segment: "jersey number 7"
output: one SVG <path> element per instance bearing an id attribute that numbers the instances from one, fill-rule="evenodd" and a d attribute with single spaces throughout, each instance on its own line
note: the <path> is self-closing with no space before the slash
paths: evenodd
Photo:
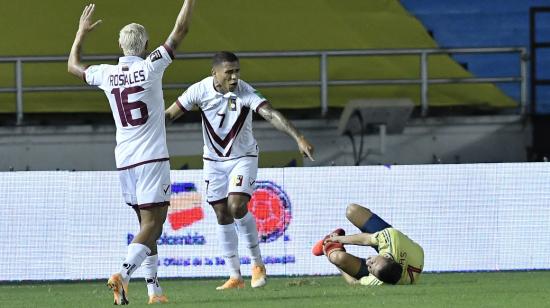
<path id="1" fill-rule="evenodd" d="M 133 86 L 135 87 L 123 88 L 122 92 L 120 88 L 113 88 L 111 92 L 115 97 L 118 113 L 123 127 L 127 127 L 129 125 L 133 126 L 137 126 L 142 125 L 146 123 L 148 118 L 148 111 L 147 106 L 144 102 L 140 101 L 132 102 L 128 102 L 128 95 L 138 93 L 146 90 L 140 86 Z M 140 113 L 140 117 L 136 119 L 133 118 L 132 113 L 133 109 L 139 109 Z"/>

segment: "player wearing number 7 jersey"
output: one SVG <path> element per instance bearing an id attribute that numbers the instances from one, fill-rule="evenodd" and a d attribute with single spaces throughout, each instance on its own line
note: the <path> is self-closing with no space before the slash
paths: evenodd
<path id="1" fill-rule="evenodd" d="M 375 286 L 385 284 L 412 284 L 417 283 L 424 264 L 424 253 L 422 247 L 404 234 L 390 225 L 368 209 L 357 204 L 351 204 L 347 207 L 346 216 L 349 221 L 362 231 L 362 233 L 346 236 L 344 230 L 337 229 L 318 242 L 313 248 L 313 254 L 319 256 L 324 254 L 340 271 L 348 283 L 358 283 L 369 286 Z M 372 246 L 379 254 L 365 259 L 357 257 L 346 252 L 344 245 L 351 245 Z"/>
<path id="2" fill-rule="evenodd" d="M 243 288 L 245 284 L 240 271 L 240 260 L 238 252 L 238 233 L 241 235 L 249 251 L 252 261 L 252 272 L 251 285 L 254 289 L 266 285 L 266 270 L 261 255 L 255 218 L 248 210 L 247 205 L 255 187 L 258 163 L 258 147 L 252 131 L 252 112 L 256 112 L 279 130 L 286 133 L 295 140 L 301 153 L 312 160 L 313 147 L 291 122 L 279 112 L 271 107 L 267 99 L 246 82 L 240 79 L 240 65 L 238 57 L 231 52 L 223 51 L 215 54 L 212 60 L 212 75 L 190 86 L 165 112 L 168 121 L 172 121 L 194 108 L 199 108 L 202 118 L 204 146 L 204 166 L 203 171 L 206 184 L 206 199 L 212 206 L 217 218 L 217 229 L 218 237 L 226 263 L 230 271 L 230 278 L 216 290 L 236 289 Z"/>
<path id="3" fill-rule="evenodd" d="M 117 129 L 115 155 L 124 201 L 135 209 L 141 229 L 128 247 L 128 252 L 119 272 L 112 275 L 107 284 L 114 291 L 114 304 L 128 304 L 128 283 L 133 272 L 143 264 L 150 303 L 167 302 L 157 279 L 157 240 L 161 235 L 170 199 L 170 170 L 166 138 L 162 81 L 164 71 L 174 58 L 174 51 L 188 32 L 194 0 L 186 0 L 177 17 L 174 28 L 163 45 L 157 48 L 147 56 L 148 35 L 143 26 L 133 23 L 127 25 L 120 30 L 119 45 L 124 55 L 116 65 L 103 64 L 86 67 L 80 61 L 82 42 L 86 34 L 94 29 L 101 21 L 92 22 L 92 16 L 95 8 L 94 4 L 86 6 L 80 18 L 79 27 L 68 60 L 68 71 L 89 84 L 98 87 L 104 91 L 109 101 Z"/>

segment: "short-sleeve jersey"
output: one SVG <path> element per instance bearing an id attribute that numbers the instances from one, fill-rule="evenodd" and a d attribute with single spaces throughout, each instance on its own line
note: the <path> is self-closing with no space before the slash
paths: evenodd
<path id="1" fill-rule="evenodd" d="M 378 245 L 379 254 L 388 254 L 404 268 L 400 279 L 396 284 L 413 284 L 417 282 L 422 271 L 424 263 L 424 253 L 422 247 L 407 236 L 398 230 L 393 228 L 387 228 L 373 234 L 375 240 Z M 364 285 L 379 285 L 383 284 L 382 282 L 372 275 L 363 277 L 360 282 Z"/>
<path id="2" fill-rule="evenodd" d="M 86 82 L 91 85 L 97 86 L 104 91 L 109 101 L 116 126 L 116 140 L 115 157 L 118 170 L 153 161 L 164 160 L 168 158 L 166 139 L 163 92 L 162 87 L 162 76 L 167 66 L 172 62 L 173 53 L 169 46 L 163 45 L 156 49 L 145 59 L 135 56 L 125 56 L 120 58 L 118 65 L 110 65 L 104 64 L 91 66 L 86 69 L 84 77 Z"/>
<path id="3" fill-rule="evenodd" d="M 258 155 L 258 147 L 252 131 L 252 110 L 257 112 L 260 106 L 268 102 L 262 95 L 246 82 L 239 80 L 236 90 L 223 94 L 215 90 L 213 77 L 208 77 L 190 86 L 178 99 L 176 103 L 185 113 L 197 106 L 201 114 L 204 145 L 204 158 L 209 160 L 222 161 L 241 157 Z"/>

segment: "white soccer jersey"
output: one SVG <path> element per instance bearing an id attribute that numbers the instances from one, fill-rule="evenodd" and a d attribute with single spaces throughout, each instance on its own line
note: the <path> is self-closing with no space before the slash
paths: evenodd
<path id="1" fill-rule="evenodd" d="M 259 151 L 252 130 L 252 114 L 250 110 L 257 111 L 267 100 L 251 86 L 240 79 L 235 91 L 223 94 L 215 90 L 213 77 L 208 77 L 190 86 L 178 99 L 176 103 L 185 112 L 189 111 L 196 105 L 199 109 L 202 117 L 204 145 L 204 158 L 212 160 L 221 161 L 247 156 L 257 156 Z"/>
<path id="2" fill-rule="evenodd" d="M 134 56 L 126 56 L 119 59 L 118 65 L 101 64 L 88 67 L 85 72 L 85 79 L 88 84 L 97 86 L 104 91 L 109 101 L 117 129 L 116 136 L 117 145 L 115 151 L 116 164 L 118 169 L 124 169 L 145 163 L 155 161 L 167 160 L 169 155 L 167 150 L 162 82 L 163 73 L 174 57 L 171 48 L 165 45 L 157 48 L 145 59 Z"/>

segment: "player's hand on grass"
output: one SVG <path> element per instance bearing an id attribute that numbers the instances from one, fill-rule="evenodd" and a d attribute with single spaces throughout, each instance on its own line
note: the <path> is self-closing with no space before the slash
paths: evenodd
<path id="1" fill-rule="evenodd" d="M 304 138 L 306 137 L 301 136 L 298 140 L 298 146 L 301 153 L 304 157 L 308 157 L 311 161 L 314 161 L 314 159 L 312 155 L 314 150 L 314 147 Z"/>
<path id="2" fill-rule="evenodd" d="M 91 31 L 98 25 L 103 21 L 101 20 L 97 20 L 96 22 L 92 22 L 92 18 L 95 8 L 95 4 L 88 4 L 84 9 L 79 22 L 79 32 L 86 33 Z"/>

